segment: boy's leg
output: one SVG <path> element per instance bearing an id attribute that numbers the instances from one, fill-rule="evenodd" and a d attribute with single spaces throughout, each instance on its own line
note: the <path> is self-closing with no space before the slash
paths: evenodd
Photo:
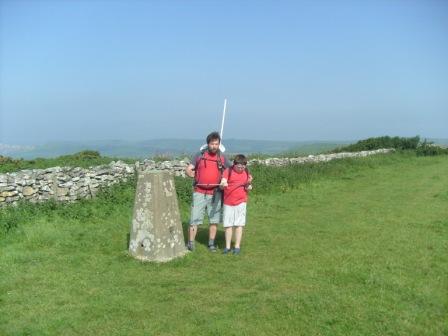
<path id="1" fill-rule="evenodd" d="M 235 248 L 238 249 L 240 248 L 241 239 L 242 239 L 243 226 L 236 226 L 235 229 Z"/>
<path id="2" fill-rule="evenodd" d="M 235 227 L 236 225 L 235 232 L 235 249 L 239 251 L 242 237 L 243 229 L 246 223 L 246 203 L 244 202 L 235 207 Z"/>
<path id="3" fill-rule="evenodd" d="M 233 206 L 223 205 L 223 224 L 225 231 L 225 238 L 226 246 L 223 252 L 225 254 L 229 253 L 231 248 L 231 243 L 233 231 Z"/>
<path id="4" fill-rule="evenodd" d="M 225 233 L 226 249 L 230 250 L 231 246 L 231 241 L 232 237 L 233 229 L 232 227 L 225 227 Z"/>

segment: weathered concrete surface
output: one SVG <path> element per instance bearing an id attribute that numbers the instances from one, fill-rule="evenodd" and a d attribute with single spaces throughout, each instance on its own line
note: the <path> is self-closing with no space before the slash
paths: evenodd
<path id="1" fill-rule="evenodd" d="M 138 176 L 134 207 L 134 211 L 130 234 L 129 253 L 134 257 L 140 260 L 147 261 L 151 261 L 164 262 L 183 255 L 187 253 L 185 246 L 177 198 L 173 176 L 166 171 L 143 170 L 138 172 Z"/>

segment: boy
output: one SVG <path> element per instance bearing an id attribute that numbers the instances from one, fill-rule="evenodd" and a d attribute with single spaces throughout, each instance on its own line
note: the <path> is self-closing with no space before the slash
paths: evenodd
<path id="1" fill-rule="evenodd" d="M 234 157 L 233 166 L 225 170 L 220 185 L 224 192 L 223 209 L 223 221 L 225 232 L 226 247 L 223 251 L 223 254 L 228 254 L 231 250 L 231 240 L 233 232 L 233 227 L 235 227 L 235 246 L 233 252 L 235 254 L 239 254 L 243 228 L 246 222 L 246 207 L 248 196 L 248 190 L 252 189 L 251 183 L 253 179 L 247 169 L 247 159 L 243 154 L 239 154 Z"/>

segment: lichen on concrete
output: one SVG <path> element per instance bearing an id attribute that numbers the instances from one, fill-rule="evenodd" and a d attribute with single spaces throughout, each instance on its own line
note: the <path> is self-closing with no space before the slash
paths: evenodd
<path id="1" fill-rule="evenodd" d="M 167 172 L 150 170 L 138 170 L 138 175 L 134 206 L 133 218 L 131 225 L 130 234 L 129 253 L 134 257 L 143 261 L 151 261 L 164 262 L 184 255 L 188 252 L 185 247 L 183 234 L 173 176 Z"/>

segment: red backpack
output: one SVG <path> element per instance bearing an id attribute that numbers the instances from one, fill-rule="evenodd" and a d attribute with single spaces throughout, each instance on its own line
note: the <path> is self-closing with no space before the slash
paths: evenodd
<path id="1" fill-rule="evenodd" d="M 224 172 L 225 168 L 221 158 L 220 152 L 218 149 L 217 155 L 217 159 L 210 159 L 206 157 L 207 148 L 203 151 L 201 151 L 201 157 L 197 159 L 196 159 L 194 171 L 195 171 L 195 175 L 194 179 L 193 186 L 197 185 L 199 181 L 197 168 L 198 168 L 199 164 L 203 159 L 204 163 L 204 167 L 207 167 L 207 161 L 216 162 L 219 173 L 219 181 L 217 181 L 217 184 L 219 184 L 221 180 L 223 172 Z M 218 186 L 214 186 L 215 188 Z"/>

